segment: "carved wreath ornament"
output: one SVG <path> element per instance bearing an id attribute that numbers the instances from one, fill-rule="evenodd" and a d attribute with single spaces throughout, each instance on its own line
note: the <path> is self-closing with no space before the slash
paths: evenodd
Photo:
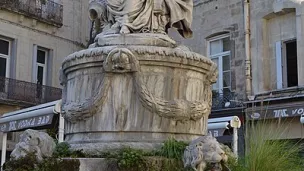
<path id="1" fill-rule="evenodd" d="M 110 81 L 111 73 L 132 73 L 134 86 L 137 94 L 139 97 L 143 106 L 150 110 L 152 112 L 157 114 L 161 117 L 166 117 L 178 121 L 197 120 L 210 113 L 211 105 L 211 98 L 212 94 L 210 89 L 206 88 L 204 94 L 207 100 L 208 101 L 191 101 L 180 99 L 169 101 L 155 96 L 150 92 L 145 84 L 142 79 L 143 77 L 139 66 L 139 62 L 136 58 L 131 51 L 125 48 L 114 48 L 108 55 L 103 64 L 104 74 L 103 74 L 99 85 L 96 92 L 93 97 L 87 99 L 80 103 L 73 102 L 65 103 L 65 92 L 63 92 L 63 114 L 65 118 L 72 122 L 76 122 L 78 120 L 82 120 L 91 116 L 95 113 L 98 107 L 102 106 L 102 105 L 106 98 L 106 95 L 110 86 Z M 66 91 L 65 80 L 64 74 L 61 78 L 64 87 L 64 91 Z M 208 80 L 205 86 L 208 87 L 212 83 Z M 209 76 L 212 77 L 213 75 Z"/>

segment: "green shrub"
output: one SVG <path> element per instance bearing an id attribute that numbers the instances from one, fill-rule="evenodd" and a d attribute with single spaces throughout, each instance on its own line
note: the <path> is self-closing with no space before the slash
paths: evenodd
<path id="1" fill-rule="evenodd" d="M 286 129 L 280 129 L 281 126 L 277 124 L 272 122 L 260 121 L 259 123 L 253 124 L 253 123 L 248 126 L 248 133 L 246 140 L 246 152 L 245 157 L 240 159 L 238 165 L 230 167 L 234 171 L 273 171 L 271 170 L 280 171 L 299 171 L 301 168 L 299 153 L 302 148 L 299 144 L 293 143 L 289 140 L 283 140 L 285 139 L 277 140 L 283 137 L 282 136 Z"/>
<path id="2" fill-rule="evenodd" d="M 75 160 L 71 159 L 67 160 L 64 160 L 57 158 L 52 157 L 43 159 L 42 161 L 38 162 L 34 153 L 30 153 L 24 157 L 22 157 L 18 159 L 13 159 L 9 161 L 6 162 L 4 166 L 4 171 L 78 171 L 79 169 L 80 164 L 79 160 Z"/>
<path id="3" fill-rule="evenodd" d="M 183 156 L 184 151 L 186 147 L 188 144 L 182 141 L 178 141 L 172 138 L 168 138 L 170 139 L 166 140 L 160 150 L 155 151 L 155 153 L 154 155 L 158 156 L 162 156 L 168 158 L 181 160 Z"/>
<path id="4" fill-rule="evenodd" d="M 37 165 L 36 155 L 33 153 L 31 153 L 24 157 L 20 157 L 19 159 L 12 159 L 6 162 L 5 162 L 4 166 L 4 170 L 7 171 L 33 171 L 35 168 L 36 163 Z"/>
<path id="5" fill-rule="evenodd" d="M 129 148 L 122 148 L 118 153 L 117 157 L 117 161 L 118 165 L 121 170 L 132 171 L 139 171 L 144 170 L 143 154 L 142 150 L 138 150 Z"/>
<path id="6" fill-rule="evenodd" d="M 66 159 L 64 160 L 52 157 L 51 158 L 47 158 L 43 160 L 44 161 L 38 163 L 37 166 L 34 171 L 79 171 L 79 168 L 80 164 L 79 160 L 71 159 Z"/>
<path id="7" fill-rule="evenodd" d="M 59 158 L 70 157 L 74 158 L 81 157 L 86 157 L 86 154 L 81 151 L 83 150 L 72 150 L 70 149 L 70 145 L 68 143 L 64 142 L 60 143 L 58 143 L 55 148 L 53 155 L 55 157 Z"/>

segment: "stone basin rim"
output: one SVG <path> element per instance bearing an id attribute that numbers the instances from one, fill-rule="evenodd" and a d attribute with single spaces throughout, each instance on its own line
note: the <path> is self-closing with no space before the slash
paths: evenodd
<path id="1" fill-rule="evenodd" d="M 125 45 L 127 46 L 112 46 L 98 47 L 82 50 L 79 51 L 69 55 L 63 60 L 62 65 L 63 66 L 67 63 L 71 62 L 78 59 L 94 57 L 105 55 L 109 54 L 113 49 L 118 48 L 126 48 L 140 55 L 141 54 L 147 54 L 151 55 L 156 54 L 160 56 L 168 56 L 173 57 L 182 58 L 199 62 L 206 63 L 210 65 L 214 64 L 213 63 L 210 59 L 204 56 L 194 52 L 177 47 L 176 48 L 162 47 L 156 47 L 152 48 L 148 46 L 143 45 L 139 46 L 129 45 Z"/>

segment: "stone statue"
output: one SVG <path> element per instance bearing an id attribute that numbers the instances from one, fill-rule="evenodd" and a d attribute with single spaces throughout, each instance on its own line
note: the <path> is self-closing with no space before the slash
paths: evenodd
<path id="1" fill-rule="evenodd" d="M 105 35 L 110 34 L 115 34 L 122 33 L 120 34 L 137 33 L 166 33 L 169 28 L 176 28 L 183 37 L 188 38 L 192 36 L 192 32 L 190 28 L 192 21 L 193 0 L 90 0 L 90 6 L 89 8 L 90 18 L 95 21 L 95 35 L 101 32 Z"/>
<path id="2" fill-rule="evenodd" d="M 10 156 L 12 158 L 17 159 L 21 157 L 25 157 L 27 154 L 32 153 L 34 152 L 36 156 L 38 161 L 40 161 L 45 157 L 51 157 L 55 148 L 55 143 L 52 137 L 51 137 L 46 133 L 30 129 L 26 129 L 23 134 L 20 135 L 20 140 L 18 144 L 16 144 L 15 148 L 12 152 Z"/>
<path id="3" fill-rule="evenodd" d="M 222 146 L 219 144 L 215 138 L 209 135 L 208 136 L 204 136 L 192 141 L 186 148 L 184 152 L 183 162 L 185 167 L 189 166 L 193 168 L 196 171 L 203 171 L 206 169 L 207 163 L 212 164 L 213 170 L 216 171 L 221 171 L 222 169 L 222 162 L 227 162 L 228 158 L 224 151 Z"/>
<path id="4" fill-rule="evenodd" d="M 86 49 L 71 54 L 63 60 L 61 72 L 61 83 L 63 87 L 62 104 L 62 116 L 66 119 L 65 130 L 65 141 L 70 144 L 72 149 L 80 149 L 87 153 L 96 154 L 100 151 L 120 148 L 127 146 L 134 148 L 153 149 L 170 137 L 174 138 L 180 141 L 189 141 L 207 134 L 207 124 L 212 105 L 212 94 L 211 85 L 217 81 L 217 65 L 209 59 L 192 51 L 188 48 L 179 46 L 167 34 L 168 28 L 176 28 L 183 37 L 187 38 L 193 36 L 190 27 L 192 20 L 193 0 L 90 0 L 89 13 L 91 18 L 94 22 L 94 42 Z"/>

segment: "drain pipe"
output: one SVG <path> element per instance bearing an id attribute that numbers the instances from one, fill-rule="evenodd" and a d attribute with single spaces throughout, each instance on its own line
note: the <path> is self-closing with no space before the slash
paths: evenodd
<path id="1" fill-rule="evenodd" d="M 245 61 L 245 65 L 246 83 L 246 92 L 247 98 L 250 98 L 252 95 L 252 84 L 251 67 L 251 62 L 250 45 L 250 8 L 250 0 L 244 0 L 244 18 L 245 36 L 245 53 L 246 57 Z"/>

